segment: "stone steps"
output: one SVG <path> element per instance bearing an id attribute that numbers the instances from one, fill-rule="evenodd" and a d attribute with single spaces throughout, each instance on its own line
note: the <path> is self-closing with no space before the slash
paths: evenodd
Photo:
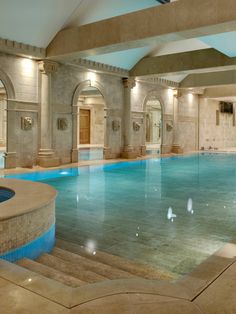
<path id="1" fill-rule="evenodd" d="M 84 267 L 78 264 L 72 263 L 69 261 L 67 261 L 57 257 L 50 254 L 42 254 L 36 261 L 40 263 L 48 266 L 66 274 L 74 277 L 78 279 L 87 283 L 95 283 L 101 281 L 108 280 L 108 278 L 104 276 L 102 276 L 94 272 L 88 270 Z"/>
<path id="2" fill-rule="evenodd" d="M 77 244 L 63 240 L 58 239 L 56 244 L 57 248 L 61 248 L 63 250 L 69 251 L 81 257 L 84 257 L 92 261 L 95 261 L 105 265 L 109 266 L 113 269 L 121 270 L 127 273 L 137 277 L 141 277 L 146 279 L 157 280 L 172 280 L 176 278 L 172 274 L 155 268 L 147 265 L 143 265 L 111 254 L 99 251 L 96 251 L 96 255 L 91 254 L 86 251 L 83 247 Z"/>
<path id="3" fill-rule="evenodd" d="M 34 261 L 25 258 L 17 262 L 17 265 L 28 271 L 32 272 L 32 276 L 38 274 L 40 279 L 47 282 L 51 280 L 52 285 L 55 285 L 55 289 L 59 284 L 65 287 L 70 288 L 88 287 L 89 284 L 119 279 L 136 279 L 141 278 L 155 280 L 161 280 L 159 279 L 170 280 L 174 278 L 171 275 L 160 271 L 151 267 L 133 262 L 120 257 L 103 252 L 97 251 L 95 255 L 86 251 L 82 246 L 62 240 L 58 240 L 57 245 L 50 254 L 43 254 Z"/>
<path id="4" fill-rule="evenodd" d="M 17 262 L 16 264 L 29 270 L 35 273 L 37 273 L 43 276 L 54 280 L 62 283 L 73 288 L 82 286 L 83 285 L 87 284 L 87 283 L 72 276 L 66 274 L 53 268 L 40 263 L 26 258 L 24 258 Z"/>
<path id="5" fill-rule="evenodd" d="M 121 279 L 136 278 L 136 276 L 130 273 L 120 269 L 111 266 L 82 256 L 57 247 L 55 247 L 51 253 L 51 255 L 52 255 L 69 262 L 73 264 L 77 264 L 86 269 L 100 275 L 110 279 Z"/>

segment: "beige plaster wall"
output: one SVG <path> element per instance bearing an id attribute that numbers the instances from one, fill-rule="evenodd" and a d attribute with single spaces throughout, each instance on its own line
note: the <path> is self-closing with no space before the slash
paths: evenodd
<path id="1" fill-rule="evenodd" d="M 210 146 L 214 148 L 219 148 L 236 147 L 236 126 L 233 125 L 233 114 L 221 113 L 219 117 L 220 123 L 217 127 L 216 122 L 216 110 L 219 110 L 219 101 L 205 98 L 200 98 L 200 126 L 199 130 L 200 136 L 200 148 L 203 147 L 207 150 Z"/>

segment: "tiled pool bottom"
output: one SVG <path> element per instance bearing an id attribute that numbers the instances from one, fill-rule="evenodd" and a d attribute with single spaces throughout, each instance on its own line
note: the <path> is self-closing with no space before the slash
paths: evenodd
<path id="1" fill-rule="evenodd" d="M 190 272 L 195 267 L 224 244 L 236 236 L 236 154 L 197 154 L 190 156 L 148 160 L 95 167 L 84 167 L 78 170 L 77 168 L 47 172 L 47 179 L 43 181 L 55 187 L 59 192 L 57 203 L 57 237 L 90 247 L 91 251 L 101 250 L 133 260 L 159 267 L 177 276 Z M 167 218 L 168 209 L 171 205 L 177 217 L 173 218 L 173 222 Z M 193 204 L 193 213 L 187 210 L 187 202 L 191 197 Z M 32 179 L 29 174 L 25 178 Z M 46 176 L 41 173 L 41 178 Z M 40 178 L 35 176 L 35 181 Z"/>

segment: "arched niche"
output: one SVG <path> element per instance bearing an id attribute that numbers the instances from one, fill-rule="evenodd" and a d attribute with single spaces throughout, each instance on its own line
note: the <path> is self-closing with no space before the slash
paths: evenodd
<path id="1" fill-rule="evenodd" d="M 15 99 L 15 92 L 14 87 L 9 77 L 4 71 L 0 69 L 0 79 L 2 82 L 6 90 L 8 100 L 9 99 Z"/>
<path id="2" fill-rule="evenodd" d="M 90 80 L 86 80 L 78 84 L 78 85 L 75 90 L 72 101 L 72 116 L 73 114 L 72 123 L 72 138 L 73 142 L 72 153 L 72 162 L 77 162 L 78 160 L 78 147 L 79 143 L 78 130 L 79 126 L 78 125 L 78 118 L 80 107 L 78 104 L 78 100 L 82 92 L 87 89 L 92 88 L 93 88 L 99 91 L 104 100 L 105 105 L 104 106 L 104 118 L 106 118 L 107 104 L 107 98 L 106 93 L 103 87 L 99 82 Z M 106 121 L 104 121 L 104 146 L 105 148 L 107 144 L 106 125 Z"/>
<path id="3" fill-rule="evenodd" d="M 15 92 L 14 87 L 10 78 L 1 68 L 0 71 L 0 81 L 1 81 L 6 92 L 6 104 L 4 110 L 6 110 L 6 116 L 4 119 L 6 118 L 5 134 L 6 148 L 4 162 L 4 168 L 11 168 L 15 167 L 15 162 L 12 162 L 12 153 L 8 153 L 9 151 L 13 152 L 14 151 L 12 147 L 10 147 L 10 142 L 11 127 L 9 121 L 11 120 L 10 118 L 8 108 L 9 110 L 9 101 L 14 100 L 15 98 Z"/>
<path id="4" fill-rule="evenodd" d="M 162 147 L 164 143 L 165 136 L 164 134 L 165 130 L 164 125 L 164 103 L 162 98 L 158 92 L 156 91 L 149 91 L 143 102 L 144 122 L 144 128 L 143 137 L 142 141 L 144 146 L 147 146 L 148 144 L 153 145 L 160 145 L 160 155 L 162 152 Z M 160 141 L 152 141 L 148 141 L 147 136 L 147 130 L 148 124 L 147 126 L 148 118 L 149 113 L 150 115 L 149 105 L 150 107 L 152 103 L 154 108 L 156 102 L 156 110 L 159 106 L 160 110 L 160 117 L 158 117 L 159 113 L 156 119 L 159 120 L 154 122 L 153 129 L 157 128 L 156 132 L 160 132 Z"/>

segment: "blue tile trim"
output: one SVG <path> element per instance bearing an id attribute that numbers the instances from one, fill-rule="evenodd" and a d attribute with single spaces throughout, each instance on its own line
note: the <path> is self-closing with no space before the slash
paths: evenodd
<path id="1" fill-rule="evenodd" d="M 0 256 L 1 259 L 4 259 L 11 262 L 14 262 L 20 259 L 24 258 L 35 259 L 43 253 L 47 252 L 47 253 L 51 251 L 53 248 L 55 244 L 55 224 L 53 224 L 48 231 L 39 237 L 28 243 L 16 249 L 10 251 L 1 255 Z"/>

